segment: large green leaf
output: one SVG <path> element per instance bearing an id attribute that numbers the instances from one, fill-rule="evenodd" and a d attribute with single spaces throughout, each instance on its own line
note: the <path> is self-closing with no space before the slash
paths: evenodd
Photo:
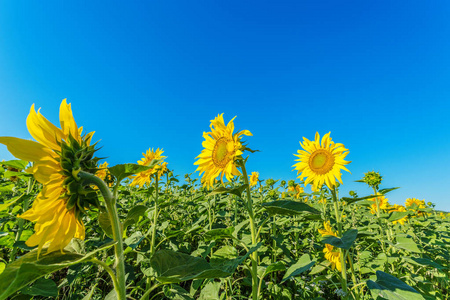
<path id="1" fill-rule="evenodd" d="M 307 254 L 303 254 L 297 262 L 288 268 L 281 282 L 282 283 L 287 280 L 300 274 L 310 269 L 315 263 L 315 261 L 312 261 L 309 255 Z"/>
<path id="2" fill-rule="evenodd" d="M 127 216 L 123 224 L 123 230 L 126 230 L 129 225 L 135 224 L 139 221 L 140 217 L 145 215 L 145 214 L 148 209 L 148 207 L 143 205 L 139 205 L 135 206 L 129 211 Z"/>
<path id="3" fill-rule="evenodd" d="M 47 254 L 46 249 L 43 249 L 38 259 L 36 250 L 31 251 L 7 266 L 5 270 L 0 275 L 0 300 L 6 299 L 10 295 L 45 275 L 56 271 L 68 266 L 88 261 L 98 252 L 110 247 L 115 243 L 110 243 L 88 254 L 84 255 L 70 252 L 62 253 L 58 251 L 49 253 Z"/>
<path id="4" fill-rule="evenodd" d="M 273 272 L 280 271 L 284 271 L 286 268 L 283 262 L 279 261 L 274 263 L 273 263 L 266 267 L 264 271 L 263 275 L 261 278 L 261 280 L 267 275 Z"/>
<path id="5" fill-rule="evenodd" d="M 410 213 L 406 211 L 402 212 L 396 211 L 391 213 L 390 214 L 388 220 L 390 222 L 399 220 L 410 214 Z"/>
<path id="6" fill-rule="evenodd" d="M 226 272 L 233 273 L 239 265 L 243 263 L 250 255 L 252 253 L 260 248 L 262 244 L 258 242 L 258 244 L 251 248 L 249 250 L 246 254 L 242 256 L 238 256 L 238 251 L 234 247 L 230 246 L 224 246 L 213 253 L 211 257 L 210 262 L 211 267 L 222 270 Z"/>
<path id="7" fill-rule="evenodd" d="M 395 277 L 389 274 L 385 273 L 381 271 L 376 271 L 377 281 L 368 280 L 366 283 L 371 292 L 373 298 L 376 299 L 401 300 L 424 300 L 424 297 L 414 289 L 402 281 Z"/>
<path id="8" fill-rule="evenodd" d="M 154 254 L 150 262 L 152 267 L 155 271 L 157 280 L 162 283 L 176 283 L 188 280 L 194 279 L 217 278 L 223 278 L 228 276 L 231 274 L 222 270 L 213 268 L 206 260 L 200 257 L 194 257 L 184 253 L 176 252 L 169 250 L 160 250 Z"/>
<path id="9" fill-rule="evenodd" d="M 230 238 L 232 239 L 234 238 L 233 233 L 235 229 L 233 228 L 235 227 L 231 227 L 227 228 L 218 228 L 207 231 L 204 235 L 204 237 L 206 241 L 213 240 L 217 240 L 226 238 Z"/>
<path id="10" fill-rule="evenodd" d="M 296 215 L 306 213 L 304 212 L 315 214 L 319 214 L 321 212 L 305 203 L 296 201 L 284 200 L 277 200 L 266 203 L 261 204 L 270 214 L 291 215 Z"/>
<path id="11" fill-rule="evenodd" d="M 329 237 L 327 238 L 321 241 L 321 242 L 325 244 L 329 244 L 338 248 L 349 250 L 356 238 L 358 233 L 358 229 L 350 229 L 343 234 L 342 238 L 334 237 L 335 236 Z"/>

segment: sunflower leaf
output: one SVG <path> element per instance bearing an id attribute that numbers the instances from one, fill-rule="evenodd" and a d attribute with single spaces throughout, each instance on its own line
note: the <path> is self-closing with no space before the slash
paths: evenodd
<path id="1" fill-rule="evenodd" d="M 342 238 L 340 238 L 332 236 L 325 239 L 321 241 L 321 242 L 325 244 L 329 244 L 335 247 L 340 248 L 347 250 L 349 250 L 356 239 L 358 234 L 358 230 L 356 229 L 350 229 L 343 234 Z"/>
<path id="2" fill-rule="evenodd" d="M 385 273 L 381 271 L 376 271 L 377 281 L 368 280 L 366 283 L 374 299 L 378 299 L 401 300 L 424 300 L 425 298 L 416 290 L 397 278 L 389 274 Z"/>
<path id="3" fill-rule="evenodd" d="M 135 174 L 138 173 L 151 169 L 154 166 L 145 166 L 137 164 L 121 164 L 111 167 L 107 168 L 111 174 L 116 177 L 116 178 L 119 182 L 125 178 Z"/>
<path id="4" fill-rule="evenodd" d="M 370 195 L 368 196 L 355 198 L 349 197 L 344 197 L 340 198 L 343 199 L 341 200 L 347 202 L 347 204 L 350 204 L 358 201 L 363 200 L 374 198 L 377 196 L 373 195 Z"/>
<path id="5" fill-rule="evenodd" d="M 58 251 L 46 253 L 47 249 L 43 249 L 38 259 L 37 250 L 33 250 L 10 264 L 6 266 L 5 270 L 0 275 L 0 300 L 5 299 L 17 291 L 25 287 L 32 282 L 44 276 L 69 266 L 88 261 L 98 252 L 106 249 L 114 245 L 116 243 L 114 242 L 105 245 L 85 255 L 68 252 L 62 253 Z"/>
<path id="6" fill-rule="evenodd" d="M 380 189 L 378 192 L 384 195 L 392 191 L 401 188 L 399 187 L 393 187 L 395 188 L 390 188 Z"/>
<path id="7" fill-rule="evenodd" d="M 24 160 L 10 160 L 8 161 L 4 161 L 0 163 L 2 165 L 13 168 L 20 170 L 25 170 L 25 169 L 29 162 Z"/>
<path id="8" fill-rule="evenodd" d="M 407 211 L 399 212 L 401 211 L 395 211 L 391 213 L 390 214 L 388 220 L 390 222 L 399 220 L 409 215 L 411 213 Z"/>
<path id="9" fill-rule="evenodd" d="M 315 214 L 319 214 L 321 212 L 305 203 L 296 201 L 284 200 L 277 200 L 270 202 L 261 204 L 261 206 L 267 210 L 270 214 L 291 215 L 297 215 L 305 213 L 305 212 Z"/>

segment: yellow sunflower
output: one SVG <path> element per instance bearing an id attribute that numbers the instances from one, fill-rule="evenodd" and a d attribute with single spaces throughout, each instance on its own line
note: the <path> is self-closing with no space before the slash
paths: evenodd
<path id="1" fill-rule="evenodd" d="M 251 132 L 247 130 L 243 130 L 233 134 L 234 128 L 233 118 L 226 126 L 224 122 L 223 114 L 219 114 L 214 120 L 211 120 L 210 128 L 212 132 L 204 132 L 203 136 L 205 140 L 202 144 L 204 148 L 199 156 L 197 156 L 198 160 L 193 164 L 198 166 L 197 171 L 199 171 L 202 177 L 201 180 L 204 186 L 211 187 L 214 183 L 214 181 L 219 175 L 223 184 L 224 175 L 229 181 L 235 176 L 241 175 L 235 164 L 235 160 L 239 158 L 243 153 L 243 146 L 240 140 L 242 135 L 252 136 Z"/>
<path id="2" fill-rule="evenodd" d="M 294 195 L 296 199 L 298 199 L 300 198 L 300 194 L 304 193 L 304 188 L 302 187 L 298 184 L 294 185 L 296 186 L 289 186 L 288 188 L 288 192 L 295 192 L 295 195 Z"/>
<path id="3" fill-rule="evenodd" d="M 377 212 L 381 212 L 381 210 L 387 210 L 389 207 L 388 199 L 383 195 L 379 194 L 379 196 L 367 200 L 375 202 L 371 205 L 370 210 L 372 214 L 376 214 Z M 377 199 L 378 201 L 378 207 L 377 204 Z"/>
<path id="4" fill-rule="evenodd" d="M 303 143 L 299 142 L 303 150 L 298 150 L 298 154 L 293 154 L 300 158 L 295 161 L 300 161 L 292 166 L 297 170 L 298 177 L 302 180 L 306 177 L 305 186 L 310 183 L 317 189 L 318 188 L 325 184 L 331 189 L 336 185 L 336 177 L 342 185 L 341 174 L 341 169 L 349 172 L 345 166 L 351 162 L 343 160 L 348 155 L 349 151 L 345 148 L 343 144 L 338 143 L 334 143 L 330 137 L 330 133 L 326 134 L 320 139 L 319 133 L 316 133 L 314 142 L 304 138 Z"/>
<path id="5" fill-rule="evenodd" d="M 418 210 L 426 208 L 425 201 L 414 198 L 408 198 L 407 200 L 406 198 L 405 204 L 406 208 L 410 209 L 408 210 L 414 210 L 410 207 L 416 204 Z M 416 211 L 418 216 L 423 216 L 427 213 L 425 213 L 421 211 Z"/>
<path id="6" fill-rule="evenodd" d="M 259 177 L 259 173 L 257 172 L 251 172 L 253 173 L 249 176 L 250 178 L 249 183 L 251 187 L 256 185 L 258 182 Z"/>
<path id="7" fill-rule="evenodd" d="M 70 104 L 64 99 L 60 106 L 60 119 L 61 129 L 49 122 L 39 111 L 35 111 L 33 103 L 27 119 L 27 127 L 31 135 L 38 142 L 12 137 L 0 137 L 0 143 L 6 145 L 9 151 L 17 158 L 33 162 L 33 166 L 26 171 L 32 173 L 37 181 L 43 184 L 43 188 L 33 202 L 32 208 L 23 213 L 19 217 L 36 223 L 34 228 L 35 232 L 25 243 L 31 247 L 38 246 L 38 256 L 44 245 L 48 245 L 48 253 L 57 250 L 61 250 L 74 238 L 85 239 L 85 229 L 81 219 L 84 209 L 96 204 L 97 199 L 94 192 L 91 188 L 82 186 L 72 174 L 80 170 L 95 173 L 97 159 L 93 159 L 94 147 L 90 145 L 93 132 L 82 136 L 82 127 L 78 127 L 74 120 Z M 81 188 L 84 189 L 83 193 L 78 194 Z"/>
<path id="8" fill-rule="evenodd" d="M 326 259 L 331 262 L 332 269 L 334 270 L 335 268 L 339 271 L 341 271 L 341 266 L 340 254 L 339 250 L 335 251 L 334 250 L 334 246 L 333 246 L 329 244 L 325 244 L 325 248 L 323 250 Z M 336 233 L 333 230 L 331 226 L 329 221 L 323 223 L 325 229 L 320 229 L 318 230 L 322 237 L 333 236 L 337 237 Z"/>
<path id="9" fill-rule="evenodd" d="M 108 186 L 111 187 L 112 187 L 113 183 L 110 179 L 108 169 L 108 164 L 106 161 L 98 166 L 98 169 L 95 175 L 104 181 L 107 181 Z M 94 185 L 93 184 L 93 189 L 98 190 L 98 187 Z"/>
<path id="10" fill-rule="evenodd" d="M 154 167 L 148 170 L 136 174 L 132 176 L 133 181 L 129 184 L 132 186 L 137 186 L 142 187 L 146 184 L 150 184 L 152 175 L 156 174 L 161 167 L 159 164 Z M 167 156 L 162 156 L 163 150 L 158 148 L 155 150 L 153 148 L 146 150 L 146 153 L 142 153 L 144 157 L 138 162 L 139 165 L 148 166 L 154 160 L 165 159 Z"/>

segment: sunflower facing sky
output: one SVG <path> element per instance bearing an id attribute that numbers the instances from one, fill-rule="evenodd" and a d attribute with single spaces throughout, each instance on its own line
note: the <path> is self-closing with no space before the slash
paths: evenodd
<path id="1" fill-rule="evenodd" d="M 142 187 L 146 184 L 150 184 L 152 176 L 157 173 L 161 169 L 167 169 L 167 163 L 162 164 L 164 165 L 159 164 L 154 167 L 150 169 L 136 174 L 132 177 L 133 181 L 129 184 L 132 186 L 137 186 Z M 164 150 L 158 148 L 155 150 L 153 148 L 146 150 L 146 153 L 142 153 L 144 157 L 137 163 L 140 165 L 146 166 L 150 165 L 153 160 L 158 160 L 167 158 L 166 156 L 162 156 Z"/>
<path id="2" fill-rule="evenodd" d="M 74 238 L 84 239 L 85 229 L 81 219 L 84 209 L 97 204 L 96 192 L 91 188 L 82 186 L 72 174 L 80 170 L 95 173 L 97 169 L 97 159 L 92 157 L 96 149 L 90 145 L 93 132 L 82 136 L 82 127 L 78 127 L 74 120 L 70 104 L 64 99 L 60 106 L 60 119 L 61 129 L 49 122 L 39 111 L 35 111 L 34 104 L 32 105 L 26 122 L 29 132 L 37 142 L 13 137 L 0 137 L 0 143 L 6 145 L 9 151 L 17 158 L 33 162 L 33 166 L 26 171 L 34 175 L 35 179 L 43 185 L 42 190 L 35 199 L 31 208 L 18 217 L 35 222 L 34 233 L 25 243 L 31 247 L 38 246 L 38 256 L 44 245 L 48 245 L 48 252 L 61 250 Z M 77 194 L 83 188 L 83 193 Z"/>
<path id="3" fill-rule="evenodd" d="M 229 181 L 235 176 L 241 175 L 240 171 L 236 168 L 235 161 L 238 158 L 242 155 L 243 146 L 240 140 L 242 135 L 252 136 L 251 132 L 247 130 L 243 130 L 233 134 L 234 128 L 233 118 L 226 126 L 224 122 L 223 114 L 221 114 L 211 121 L 210 127 L 212 132 L 204 132 L 203 136 L 205 140 L 202 144 L 204 148 L 199 156 L 197 156 L 198 160 L 193 164 L 198 166 L 197 171 L 199 171 L 202 176 L 201 181 L 204 186 L 212 186 L 216 178 L 220 176 L 222 183 L 224 175 Z"/>
<path id="4" fill-rule="evenodd" d="M 330 137 L 330 133 L 325 134 L 321 140 L 318 131 L 313 142 L 303 137 L 303 143 L 299 142 L 303 150 L 298 150 L 298 154 L 293 154 L 300 158 L 295 161 L 300 161 L 292 166 L 297 170 L 298 178 L 302 179 L 306 178 L 304 185 L 311 183 L 314 188 L 319 188 L 325 183 L 331 190 L 336 184 L 336 177 L 342 185 L 341 174 L 341 169 L 350 172 L 345 166 L 351 162 L 344 160 L 349 152 L 342 143 L 334 143 Z"/>

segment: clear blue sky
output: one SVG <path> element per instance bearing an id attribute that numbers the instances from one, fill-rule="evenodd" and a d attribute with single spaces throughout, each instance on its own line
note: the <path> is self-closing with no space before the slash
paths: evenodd
<path id="1" fill-rule="evenodd" d="M 107 156 L 110 164 L 136 162 L 148 147 L 163 148 L 171 169 L 182 176 L 195 171 L 194 158 L 201 152 L 202 132 L 209 130 L 209 121 L 222 112 L 227 121 L 236 115 L 235 128 L 250 130 L 255 136 L 246 138 L 250 147 L 262 151 L 251 155 L 248 165 L 249 171 L 259 171 L 262 178 L 291 179 L 297 175 L 291 168 L 302 136 L 312 139 L 317 130 L 321 135 L 330 131 L 334 141 L 343 143 L 350 151 L 347 159 L 353 161 L 348 167 L 352 174 L 345 173 L 343 192 L 354 189 L 361 195 L 371 192 L 361 184 L 352 182 L 370 170 L 380 171 L 384 178 L 383 187 L 401 186 L 389 196 L 391 203 L 403 203 L 406 198 L 413 197 L 436 203 L 438 209 L 450 211 L 450 133 L 450 1 L 444 1 L 185 1 L 18 1 L 0 1 L 0 135 L 30 138 L 24 122 L 33 102 L 49 120 L 58 124 L 58 108 L 63 97 L 72 103 L 76 122 L 89 131 L 96 131 L 95 138 L 101 140 L 100 156 Z M 13 159 L 4 146 L 0 146 L 0 159 Z"/>

